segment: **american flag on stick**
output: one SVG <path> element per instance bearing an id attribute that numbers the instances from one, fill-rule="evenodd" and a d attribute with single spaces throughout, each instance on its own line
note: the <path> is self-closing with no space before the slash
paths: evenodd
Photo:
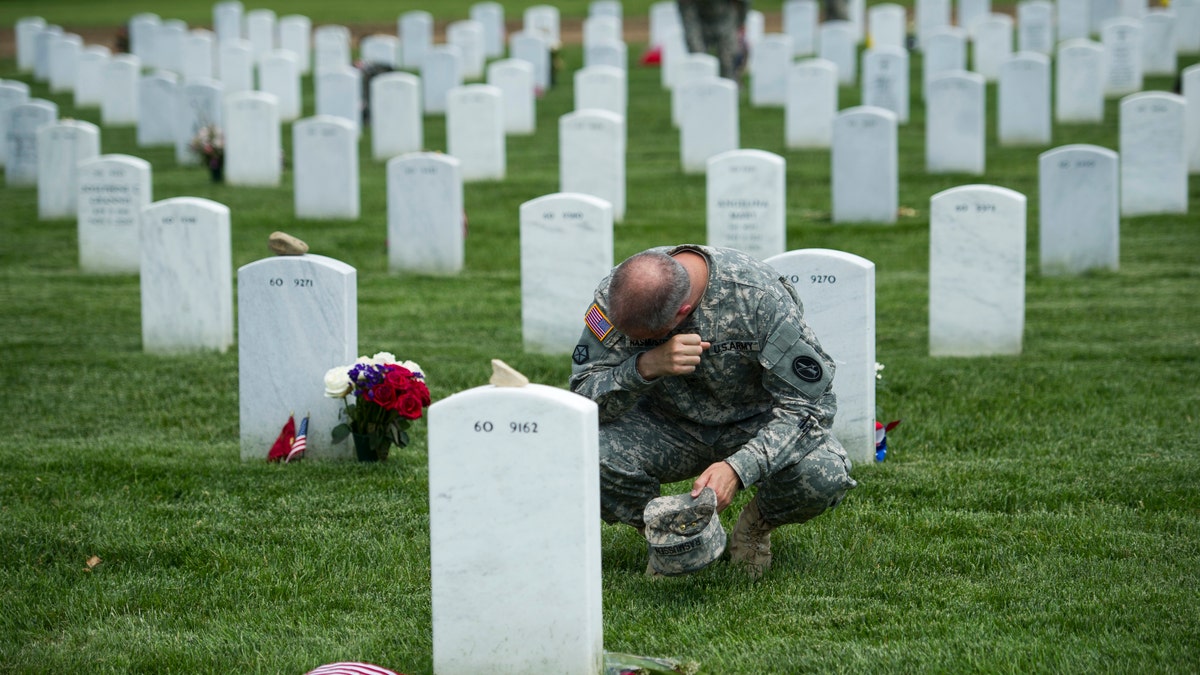
<path id="1" fill-rule="evenodd" d="M 302 457 L 306 447 L 306 438 L 309 419 L 309 415 L 307 412 L 301 423 L 294 439 L 291 443 L 290 450 L 285 459 L 285 463 Z"/>

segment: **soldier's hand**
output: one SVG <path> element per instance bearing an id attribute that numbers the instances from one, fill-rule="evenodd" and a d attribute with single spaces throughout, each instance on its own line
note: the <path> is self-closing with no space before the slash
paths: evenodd
<path id="1" fill-rule="evenodd" d="M 637 362 L 637 368 L 642 377 L 649 380 L 665 376 L 685 375 L 694 372 L 700 361 L 702 353 L 710 347 L 710 343 L 701 339 L 698 334 L 680 334 L 671 337 L 668 341 L 640 355 Z"/>
<path id="2" fill-rule="evenodd" d="M 717 512 L 723 511 L 731 502 L 736 493 L 741 486 L 740 478 L 730 465 L 723 461 L 719 461 L 709 466 L 693 483 L 691 494 L 693 498 L 698 496 L 704 487 L 712 488 L 717 495 Z"/>

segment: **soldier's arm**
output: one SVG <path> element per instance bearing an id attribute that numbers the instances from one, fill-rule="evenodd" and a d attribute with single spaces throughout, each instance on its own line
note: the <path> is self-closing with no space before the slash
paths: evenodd
<path id="1" fill-rule="evenodd" d="M 800 307 L 786 297 L 765 304 L 759 317 L 766 329 L 759 360 L 763 368 L 762 385 L 775 400 L 771 421 L 761 429 L 757 435 L 726 460 L 738 475 L 744 486 L 749 486 L 805 455 L 819 444 L 831 423 L 836 407 L 836 400 L 831 390 L 834 366 L 832 360 L 821 349 L 814 336 L 802 320 Z"/>

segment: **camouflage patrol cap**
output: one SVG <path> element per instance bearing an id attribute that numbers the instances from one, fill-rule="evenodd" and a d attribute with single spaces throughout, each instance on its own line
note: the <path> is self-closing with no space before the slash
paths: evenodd
<path id="1" fill-rule="evenodd" d="M 656 572 L 669 576 L 688 574 L 702 569 L 717 559 L 725 549 L 726 534 L 717 515 L 717 499 L 714 491 L 706 486 L 697 498 L 692 498 L 689 493 L 658 498 L 650 501 L 644 509 L 645 535 L 648 543 L 650 567 Z"/>

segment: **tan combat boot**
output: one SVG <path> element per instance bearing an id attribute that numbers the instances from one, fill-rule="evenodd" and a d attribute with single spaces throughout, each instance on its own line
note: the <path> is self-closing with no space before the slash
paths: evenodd
<path id="1" fill-rule="evenodd" d="M 733 531 L 729 548 L 732 564 L 744 567 L 751 578 L 757 579 L 770 567 L 772 558 L 770 547 L 770 533 L 773 527 L 764 520 L 759 510 L 757 495 L 744 508 L 739 516 Z"/>

